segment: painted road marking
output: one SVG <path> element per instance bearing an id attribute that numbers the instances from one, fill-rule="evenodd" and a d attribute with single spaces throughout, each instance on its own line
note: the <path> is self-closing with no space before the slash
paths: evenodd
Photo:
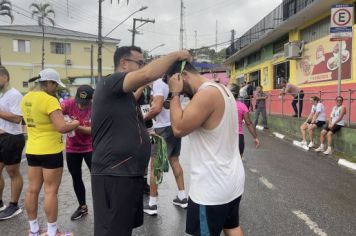
<path id="1" fill-rule="evenodd" d="M 318 223 L 313 222 L 306 214 L 301 211 L 297 210 L 299 211 L 292 211 L 297 217 L 304 221 L 309 228 L 317 235 L 322 236 L 327 236 L 327 234 L 321 229 L 319 227 L 317 224 Z"/>
<path id="2" fill-rule="evenodd" d="M 285 137 L 285 135 L 275 132 L 273 133 L 277 138 L 284 139 Z"/>
<path id="3" fill-rule="evenodd" d="M 356 170 L 356 163 L 353 163 L 348 161 L 344 159 L 339 159 L 338 164 L 349 168 L 355 170 Z"/>
<path id="4" fill-rule="evenodd" d="M 256 129 L 263 131 L 264 129 L 264 127 L 259 125 L 258 126 L 257 124 Z"/>
<path id="5" fill-rule="evenodd" d="M 300 141 L 295 140 L 293 141 L 293 145 L 294 145 L 303 149 L 307 151 L 309 150 L 309 147 L 305 145 L 303 145 Z"/>
<path id="6" fill-rule="evenodd" d="M 274 185 L 268 181 L 265 177 L 263 177 L 263 176 L 259 178 L 259 181 L 264 184 L 267 188 L 272 190 L 275 189 Z"/>

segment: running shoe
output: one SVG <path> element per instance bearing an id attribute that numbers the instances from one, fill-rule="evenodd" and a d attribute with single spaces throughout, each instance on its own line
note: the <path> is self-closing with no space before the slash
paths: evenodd
<path id="1" fill-rule="evenodd" d="M 60 232 L 58 229 L 55 236 L 74 236 L 74 233 L 72 232 Z M 48 236 L 47 231 L 46 233 L 40 234 L 40 236 Z"/>
<path id="2" fill-rule="evenodd" d="M 10 204 L 6 209 L 0 212 L 0 220 L 6 220 L 12 218 L 17 215 L 21 213 L 22 212 L 21 208 L 20 208 L 16 205 Z"/>
<path id="3" fill-rule="evenodd" d="M 328 155 L 332 154 L 332 150 L 331 147 L 328 147 L 326 151 L 323 152 L 324 155 Z"/>
<path id="4" fill-rule="evenodd" d="M 88 210 L 87 206 L 79 206 L 76 211 L 72 214 L 71 219 L 72 220 L 76 220 L 81 218 L 88 214 Z"/>
<path id="5" fill-rule="evenodd" d="M 46 234 L 46 229 L 41 229 L 40 227 L 39 231 L 35 232 L 36 233 L 32 232 L 30 231 L 32 230 L 27 231 L 29 232 L 29 236 L 45 236 Z"/>
<path id="6" fill-rule="evenodd" d="M 300 143 L 302 144 L 300 145 L 306 146 L 307 145 L 307 141 L 306 140 L 302 140 Z"/>
<path id="7" fill-rule="evenodd" d="M 157 205 L 151 205 L 153 206 L 148 205 L 144 207 L 144 213 L 145 213 L 152 216 L 152 215 L 156 215 L 158 214 Z"/>
<path id="8" fill-rule="evenodd" d="M 309 148 L 313 148 L 315 146 L 313 142 L 310 142 L 308 146 Z"/>
<path id="9" fill-rule="evenodd" d="M 182 208 L 187 208 L 188 204 L 188 199 L 186 198 L 182 199 L 182 200 L 178 198 L 178 196 L 176 196 L 176 197 L 173 201 L 173 203 L 174 205 L 179 206 Z"/>
<path id="10" fill-rule="evenodd" d="M 6 205 L 2 202 L 0 204 L 0 212 L 6 209 Z"/>
<path id="11" fill-rule="evenodd" d="M 324 152 L 324 146 L 320 145 L 322 146 L 319 146 L 316 150 L 315 148 L 315 152 Z"/>

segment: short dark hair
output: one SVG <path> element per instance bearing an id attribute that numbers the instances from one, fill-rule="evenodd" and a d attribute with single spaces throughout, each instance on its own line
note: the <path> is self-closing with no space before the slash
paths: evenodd
<path id="1" fill-rule="evenodd" d="M 117 48 L 114 54 L 114 63 L 115 69 L 119 64 L 121 59 L 131 56 L 131 51 L 135 51 L 141 53 L 142 53 L 142 51 L 140 47 L 132 46 L 125 46 Z"/>
<path id="2" fill-rule="evenodd" d="M 237 99 L 239 95 L 240 86 L 236 84 L 231 84 L 230 90 L 233 95 L 235 99 Z"/>
<path id="3" fill-rule="evenodd" d="M 5 67 L 0 65 L 0 76 L 6 76 L 9 82 L 10 79 L 10 76 L 8 71 Z"/>
<path id="4" fill-rule="evenodd" d="M 337 96 L 336 99 L 336 100 L 340 98 L 343 102 L 344 98 L 341 96 Z"/>
<path id="5" fill-rule="evenodd" d="M 165 75 L 169 77 L 177 73 L 180 73 L 181 67 L 183 61 L 175 61 L 166 72 Z M 187 61 L 185 65 L 184 70 L 185 70 L 191 73 L 195 74 L 199 74 L 198 70 L 189 62 Z"/>
<path id="6" fill-rule="evenodd" d="M 320 100 L 321 99 L 317 96 L 313 96 L 310 98 L 314 101 L 319 102 Z"/>

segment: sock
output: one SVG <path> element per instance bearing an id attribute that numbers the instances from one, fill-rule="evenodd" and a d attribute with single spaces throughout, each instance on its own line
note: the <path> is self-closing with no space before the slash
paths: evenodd
<path id="1" fill-rule="evenodd" d="M 18 207 L 18 202 L 10 202 L 9 206 L 10 205 Z"/>
<path id="2" fill-rule="evenodd" d="M 324 144 L 321 144 L 320 147 L 323 148 L 325 147 Z"/>
<path id="3" fill-rule="evenodd" d="M 55 236 L 57 232 L 57 222 L 53 222 L 55 223 L 47 223 L 47 232 L 48 236 Z"/>
<path id="4" fill-rule="evenodd" d="M 179 190 L 178 193 L 178 197 L 180 200 L 184 200 L 182 199 L 186 198 L 185 190 Z"/>
<path id="5" fill-rule="evenodd" d="M 39 230 L 39 225 L 37 219 L 34 220 L 30 221 L 29 220 L 30 230 L 32 233 L 37 233 Z"/>
<path id="6" fill-rule="evenodd" d="M 149 206 L 157 205 L 157 197 L 154 197 L 150 196 L 149 199 Z"/>

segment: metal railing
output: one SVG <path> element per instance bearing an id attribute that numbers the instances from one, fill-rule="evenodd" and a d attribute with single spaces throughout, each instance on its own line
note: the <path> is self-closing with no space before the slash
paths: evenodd
<path id="1" fill-rule="evenodd" d="M 303 10 L 309 5 L 315 1 L 313 0 L 285 0 L 271 12 L 255 25 L 244 34 L 236 40 L 226 49 L 226 59 L 246 46 L 247 46 L 255 41 L 260 39 L 269 32 L 274 29 L 278 27 L 281 23 L 299 12 Z"/>
<path id="2" fill-rule="evenodd" d="M 280 96 L 279 91 L 274 91 L 270 93 L 267 93 L 266 106 L 267 114 L 272 115 L 291 116 L 294 112 L 291 104 L 294 98 L 288 94 L 284 96 Z M 336 105 L 335 100 L 337 95 L 337 91 L 315 91 L 311 92 L 304 92 L 303 105 L 303 112 L 301 118 L 306 118 L 310 113 L 310 109 L 313 104 L 308 102 L 312 96 L 318 96 L 323 103 L 326 109 L 326 117 L 328 118 L 330 115 L 332 107 Z M 356 107 L 351 105 L 356 101 L 356 90 L 350 89 L 348 90 L 342 90 L 340 95 L 344 98 L 343 104 L 347 108 L 346 115 L 346 121 L 348 128 L 352 125 L 356 125 Z M 255 97 L 251 99 L 252 101 L 251 106 L 253 106 L 253 111 L 255 107 L 256 102 Z M 299 110 L 299 102 L 297 106 Z M 355 107 L 355 109 L 352 108 Z"/>

